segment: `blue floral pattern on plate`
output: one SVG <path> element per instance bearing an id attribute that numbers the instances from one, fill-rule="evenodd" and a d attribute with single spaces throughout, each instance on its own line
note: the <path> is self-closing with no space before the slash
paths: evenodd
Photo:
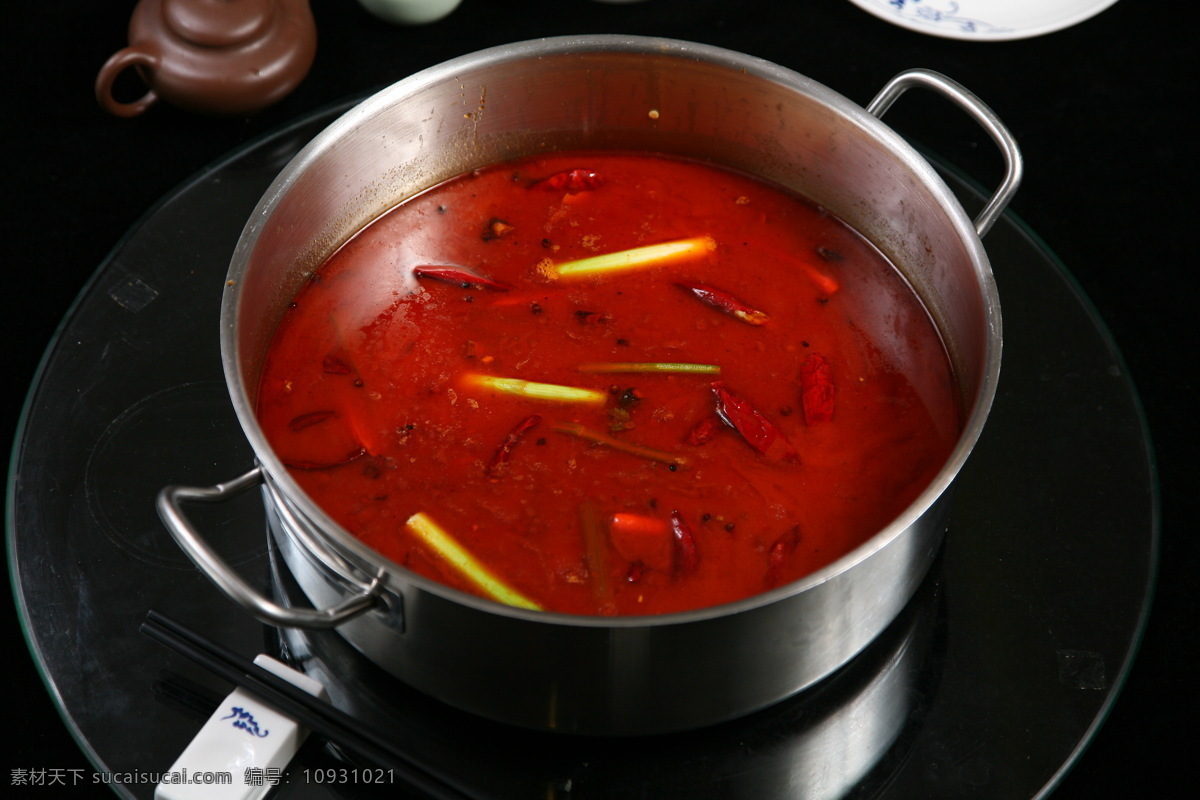
<path id="1" fill-rule="evenodd" d="M 938 2 L 930 2 L 926 0 L 887 0 L 888 4 L 894 7 L 897 13 L 910 19 L 936 26 L 947 26 L 965 33 L 987 32 L 996 33 L 1012 32 L 1012 28 L 994 24 L 984 20 L 965 16 L 960 13 L 960 3 L 949 0 Z"/>
<path id="2" fill-rule="evenodd" d="M 937 36 L 967 40 L 1010 40 L 1042 35 L 1082 22 L 1114 4 L 1117 0 L 851 0 L 857 7 L 901 27 Z"/>

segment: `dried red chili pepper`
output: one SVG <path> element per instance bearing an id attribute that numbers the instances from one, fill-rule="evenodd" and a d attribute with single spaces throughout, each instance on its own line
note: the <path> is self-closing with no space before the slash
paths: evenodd
<path id="1" fill-rule="evenodd" d="M 596 172 L 586 169 L 577 168 L 560 172 L 535 182 L 533 188 L 565 191 L 571 194 L 598 189 L 603 185 L 603 178 Z"/>
<path id="2" fill-rule="evenodd" d="M 836 279 L 808 263 L 801 262 L 801 267 L 807 275 L 812 281 L 824 294 L 827 297 L 837 292 L 839 288 L 839 283 Z"/>
<path id="3" fill-rule="evenodd" d="M 300 415 L 289 421 L 288 428 L 293 432 L 298 432 L 337 416 L 336 412 L 329 410 L 322 410 Z"/>
<path id="4" fill-rule="evenodd" d="M 802 406 L 806 423 L 810 425 L 823 421 L 831 420 L 834 412 L 835 390 L 829 360 L 822 355 L 813 353 L 800 366 L 800 389 Z"/>
<path id="5" fill-rule="evenodd" d="M 534 414 L 525 418 L 515 426 L 496 450 L 486 469 L 487 473 L 491 475 L 503 465 L 507 463 L 513 450 L 523 439 L 527 433 L 541 422 L 541 415 Z"/>
<path id="6" fill-rule="evenodd" d="M 711 384 L 716 401 L 716 412 L 724 422 L 735 429 L 756 450 L 771 460 L 799 463 L 799 455 L 785 435 L 772 422 L 745 400 L 731 391 L 720 380 Z"/>
<path id="7" fill-rule="evenodd" d="M 769 318 L 766 313 L 750 306 L 726 291 L 703 284 L 687 281 L 677 281 L 676 286 L 688 291 L 703 302 L 710 306 L 733 316 L 749 324 L 758 326 L 766 323 Z"/>
<path id="8" fill-rule="evenodd" d="M 769 585 L 776 585 L 780 580 L 782 571 L 799 545 L 800 539 L 799 526 L 793 526 L 790 530 L 778 537 L 769 550 L 766 578 Z"/>
<path id="9" fill-rule="evenodd" d="M 322 362 L 322 369 L 325 374 L 348 374 L 353 371 L 351 367 L 338 357 L 331 354 L 325 356 Z"/>
<path id="10" fill-rule="evenodd" d="M 420 265 L 413 268 L 413 273 L 419 278 L 427 278 L 460 285 L 464 288 L 475 287 L 489 289 L 497 291 L 508 291 L 512 286 L 501 282 L 491 280 L 462 269 L 453 267 L 429 265 Z"/>
<path id="11" fill-rule="evenodd" d="M 674 571 L 676 575 L 686 575 L 695 571 L 699 558 L 695 540 L 690 527 L 677 509 L 671 513 L 670 521 L 674 544 Z"/>
<path id="12" fill-rule="evenodd" d="M 308 471 L 331 469 L 348 464 L 361 458 L 369 454 L 366 448 L 361 447 L 350 453 L 340 460 L 327 463 L 303 461 L 290 461 L 286 460 L 283 462 L 286 467 L 293 469 Z"/>
<path id="13" fill-rule="evenodd" d="M 723 423 L 719 417 L 715 416 L 710 416 L 701 420 L 692 427 L 685 438 L 685 442 L 690 445 L 697 446 L 705 444 L 715 438 Z"/>

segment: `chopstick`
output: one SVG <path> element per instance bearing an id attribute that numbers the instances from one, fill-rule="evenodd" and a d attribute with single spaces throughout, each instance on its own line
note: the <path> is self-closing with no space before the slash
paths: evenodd
<path id="1" fill-rule="evenodd" d="M 141 632 L 201 665 L 213 673 L 253 693 L 280 712 L 326 739 L 358 754 L 378 766 L 392 770 L 397 781 L 433 800 L 469 800 L 473 797 L 456 786 L 447 778 L 420 764 L 393 746 L 385 736 L 329 703 L 314 696 L 276 675 L 154 610 L 149 610 L 146 622 L 139 627 Z"/>

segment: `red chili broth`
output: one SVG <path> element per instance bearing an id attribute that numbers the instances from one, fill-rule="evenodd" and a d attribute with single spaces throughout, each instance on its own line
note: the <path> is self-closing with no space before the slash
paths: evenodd
<path id="1" fill-rule="evenodd" d="M 471 593 L 480 591 L 404 525 L 411 515 L 423 511 L 506 584 L 546 609 L 577 614 L 625 615 L 669 612 L 729 602 L 798 579 L 843 556 L 885 526 L 915 499 L 944 464 L 961 431 L 962 415 L 950 365 L 936 327 L 904 278 L 870 243 L 830 213 L 781 189 L 723 168 L 649 154 L 576 152 L 540 156 L 481 169 L 429 190 L 380 217 L 335 253 L 298 294 L 275 334 L 261 378 L 258 415 L 267 439 L 311 498 L 361 540 L 398 564 Z M 711 236 L 716 248 L 697 257 L 613 274 L 559 278 L 553 266 L 569 260 L 696 236 Z M 714 379 L 762 414 L 789 443 L 795 458 L 765 456 L 738 430 L 715 417 Z M 602 407 L 535 400 L 472 384 L 468 372 L 604 390 L 609 398 Z M 833 401 L 831 417 L 807 421 L 801 398 L 801 367 L 814 352 L 827 359 Z M 591 362 L 687 362 L 720 365 L 719 374 L 594 374 L 578 370 Z M 557 431 L 568 422 L 688 459 L 685 466 L 666 464 Z M 765 325 L 748 324 L 677 286 L 683 280 L 721 289 L 767 315 Z M 508 291 L 414 276 L 419 264 L 457 267 L 511 286 Z M 631 537 L 608 527 L 614 513 L 646 516 L 648 531 Z M 673 511 L 691 534 L 691 561 L 681 554 L 670 524 Z M 586 503 L 599 519 L 599 539 L 589 544 L 580 519 Z M 570 170 L 593 172 L 590 186 L 545 180 Z M 512 430 L 536 413 L 542 419 L 504 447 Z M 708 442 L 689 444 L 689 432 L 707 419 Z M 503 447 L 507 459 L 489 470 Z"/>

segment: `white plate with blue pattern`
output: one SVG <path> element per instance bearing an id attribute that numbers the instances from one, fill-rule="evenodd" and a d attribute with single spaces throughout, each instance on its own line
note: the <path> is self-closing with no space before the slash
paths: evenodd
<path id="1" fill-rule="evenodd" d="M 1029 38 L 1054 32 L 1084 21 L 1113 5 L 1118 0 L 849 0 L 865 11 L 896 25 L 926 34 L 955 39 L 997 41 Z"/>

